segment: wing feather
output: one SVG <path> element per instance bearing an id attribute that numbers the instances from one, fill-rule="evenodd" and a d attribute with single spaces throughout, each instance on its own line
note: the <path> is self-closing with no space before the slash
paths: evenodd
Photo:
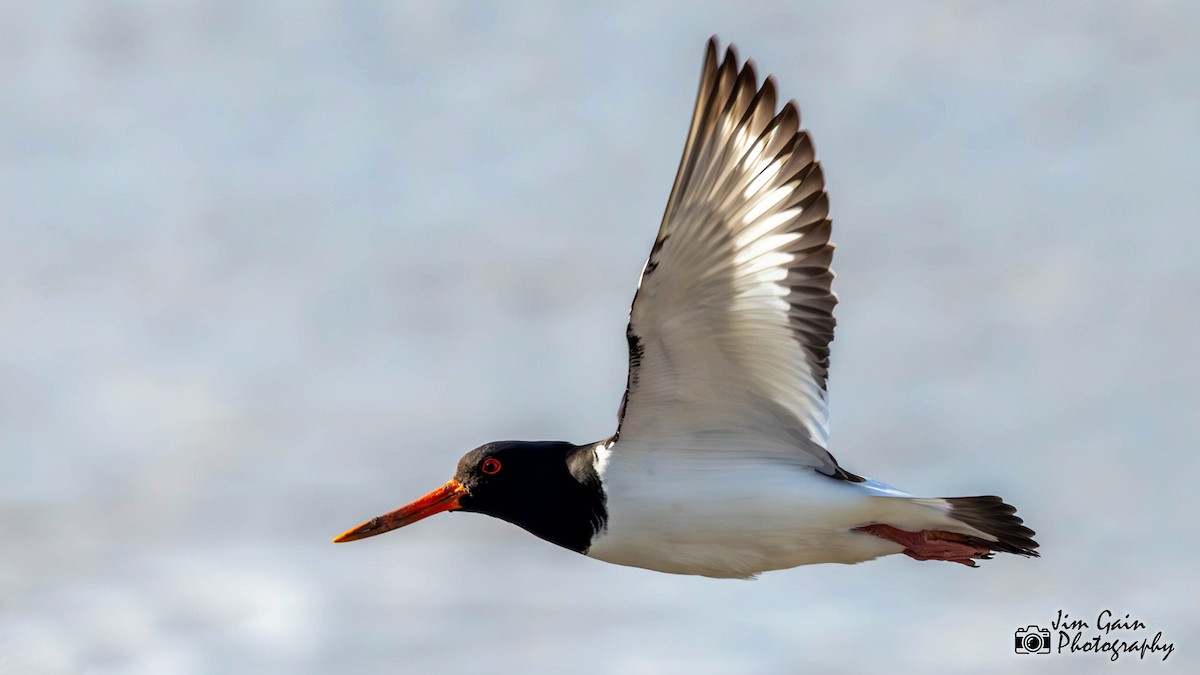
<path id="1" fill-rule="evenodd" d="M 830 343 L 834 333 L 832 278 L 829 210 L 823 173 L 793 101 L 776 110 L 776 84 L 770 76 L 760 86 L 752 61 L 741 66 L 732 44 L 718 63 L 715 37 L 708 45 L 694 113 L 678 171 L 659 232 L 636 293 L 627 330 L 631 365 L 616 438 L 624 448 L 690 448 L 699 454 L 751 452 L 809 465 L 827 474 L 852 479 L 826 450 L 828 437 L 827 382 Z"/>

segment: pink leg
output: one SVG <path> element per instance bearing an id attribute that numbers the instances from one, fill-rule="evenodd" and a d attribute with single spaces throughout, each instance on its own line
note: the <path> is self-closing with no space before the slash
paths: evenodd
<path id="1" fill-rule="evenodd" d="M 903 553 L 917 560 L 941 560 L 955 562 L 972 567 L 976 566 L 974 559 L 986 559 L 991 557 L 991 551 L 984 546 L 976 543 L 966 536 L 945 531 L 925 530 L 918 532 L 911 532 L 880 524 L 874 524 L 855 529 L 898 543 L 905 548 Z"/>

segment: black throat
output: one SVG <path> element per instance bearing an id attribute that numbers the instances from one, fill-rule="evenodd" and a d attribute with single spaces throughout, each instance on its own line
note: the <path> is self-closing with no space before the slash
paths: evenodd
<path id="1" fill-rule="evenodd" d="M 600 478 L 595 468 L 595 443 L 579 446 L 567 442 L 544 441 L 540 442 L 502 441 L 484 445 L 463 458 L 458 478 L 471 492 L 460 500 L 462 510 L 483 513 L 505 520 L 547 541 L 580 553 L 587 553 L 595 536 L 606 527 L 607 517 L 606 498 Z M 503 468 L 492 476 L 464 470 L 469 466 L 476 466 L 488 457 L 495 457 Z"/>

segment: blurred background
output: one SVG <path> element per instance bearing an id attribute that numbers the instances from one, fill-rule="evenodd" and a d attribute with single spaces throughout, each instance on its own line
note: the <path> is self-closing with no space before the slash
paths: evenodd
<path id="1" fill-rule="evenodd" d="M 1013 630 L 1067 613 L 1090 620 L 1102 609 L 1131 614 L 1177 646 L 1163 670 L 1195 673 L 1200 651 L 1196 557 L 1200 311 L 1200 7 L 1189 3 L 788 3 L 548 3 L 127 2 L 3 2 L 0 16 L 0 673 L 303 673 L 528 672 L 665 673 L 1117 671 L 1137 657 L 1014 655 Z M 839 330 L 832 362 L 832 451 L 847 468 L 925 495 L 1003 494 L 1038 532 L 1044 558 L 999 557 L 977 570 L 894 557 L 858 566 L 820 566 L 770 573 L 754 583 L 679 577 L 608 565 L 553 547 L 495 519 L 456 513 L 356 545 L 332 546 L 331 536 L 443 484 L 462 452 L 495 438 L 596 440 L 611 434 L 626 375 L 625 318 L 682 150 L 706 38 L 732 40 L 800 104 L 828 174 L 835 227 Z"/>

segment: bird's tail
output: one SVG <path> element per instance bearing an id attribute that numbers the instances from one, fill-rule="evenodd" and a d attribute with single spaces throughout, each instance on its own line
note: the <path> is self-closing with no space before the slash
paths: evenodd
<path id="1" fill-rule="evenodd" d="M 997 496 L 978 496 L 931 499 L 917 498 L 906 500 L 937 510 L 953 524 L 947 529 L 967 536 L 976 543 L 992 550 L 1032 557 L 1039 557 L 1037 550 L 1039 545 L 1033 538 L 1035 532 L 1023 524 L 1023 519 L 1016 515 L 1016 509 Z"/>

